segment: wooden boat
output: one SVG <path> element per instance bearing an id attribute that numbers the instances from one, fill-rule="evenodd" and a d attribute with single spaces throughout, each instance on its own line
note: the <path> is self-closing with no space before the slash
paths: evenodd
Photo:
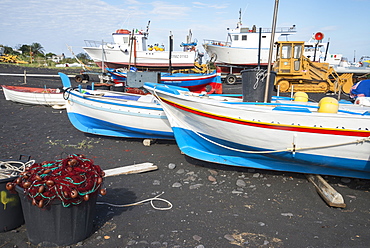
<path id="1" fill-rule="evenodd" d="M 119 137 L 134 138 L 174 139 L 173 132 L 166 115 L 155 97 L 150 94 L 136 94 L 124 92 L 103 90 L 71 89 L 66 90 L 65 96 L 68 116 L 70 121 L 74 127 L 83 132 L 99 135 Z M 62 79 L 63 85 L 69 85 L 69 79 L 64 73 L 59 73 Z M 215 94 L 207 96 L 217 99 L 225 99 L 229 97 Z M 240 101 L 240 98 L 232 98 L 236 101 Z"/>
<path id="2" fill-rule="evenodd" d="M 57 107 L 61 108 L 65 105 L 65 101 L 63 98 L 63 90 L 59 89 L 41 88 L 30 87 L 18 86 L 14 86 L 2 85 L 2 87 L 6 100 L 27 104 L 44 105 L 48 105 Z"/>
<path id="3" fill-rule="evenodd" d="M 65 93 L 66 103 L 66 107 L 69 119 L 73 126 L 82 132 L 100 135 L 117 137 L 136 138 L 170 139 L 174 139 L 173 133 L 166 116 L 163 110 L 155 98 L 151 94 L 144 95 L 134 94 L 115 91 L 101 90 L 73 89 L 69 88 Z M 62 79 L 63 85 L 68 85 L 69 79 L 64 73 L 59 73 Z"/>
<path id="4" fill-rule="evenodd" d="M 199 93 L 203 92 L 207 92 L 209 94 L 222 94 L 222 86 L 221 77 L 219 73 L 215 70 L 210 73 L 175 73 L 171 74 L 162 72 L 160 75 L 160 83 L 181 87 L 188 88 L 190 91 Z M 128 73 L 127 70 L 118 69 L 106 68 L 107 72 L 112 76 L 113 81 L 117 84 L 123 83 L 121 84 L 126 85 Z"/>
<path id="5" fill-rule="evenodd" d="M 191 157 L 202 160 L 222 164 L 272 170 L 362 178 L 370 179 L 370 117 L 369 112 L 361 113 L 348 111 L 344 112 L 331 113 L 331 103 L 324 104 L 318 108 L 307 106 L 294 106 L 282 103 L 260 103 L 216 101 L 204 95 L 190 92 L 164 85 L 146 83 L 144 87 L 157 97 L 165 112 L 173 130 L 177 144 L 182 152 Z"/>

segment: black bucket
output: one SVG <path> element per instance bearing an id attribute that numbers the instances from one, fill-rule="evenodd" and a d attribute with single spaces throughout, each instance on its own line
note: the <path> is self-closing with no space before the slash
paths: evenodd
<path id="1" fill-rule="evenodd" d="M 22 188 L 16 185 L 16 190 L 19 194 L 22 206 L 27 231 L 27 235 L 30 242 L 38 246 L 65 246 L 77 243 L 85 239 L 91 235 L 93 230 L 93 221 L 95 217 L 95 209 L 98 193 L 96 192 L 90 195 L 90 199 L 77 205 L 72 205 L 68 207 L 64 207 L 59 199 L 55 199 L 42 209 L 33 205 L 29 197 L 25 195 Z"/>
<path id="2" fill-rule="evenodd" d="M 242 75 L 242 82 L 243 102 L 264 102 L 265 95 L 266 89 L 267 74 L 267 70 L 259 69 L 249 69 L 241 71 Z M 276 74 L 275 72 L 270 72 L 269 87 L 267 94 L 267 102 L 271 102 L 271 98 L 273 91 Z"/>
<path id="3" fill-rule="evenodd" d="M 18 177 L 10 177 L 12 178 L 0 179 L 0 192 L 1 196 L 0 213 L 0 232 L 5 232 L 17 228 L 23 224 L 24 220 L 21 203 L 19 197 L 17 193 L 12 193 L 6 189 L 6 185 L 8 182 L 12 182 Z"/>

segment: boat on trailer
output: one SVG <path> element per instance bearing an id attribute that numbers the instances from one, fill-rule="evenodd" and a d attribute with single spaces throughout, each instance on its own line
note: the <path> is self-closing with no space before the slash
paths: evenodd
<path id="1" fill-rule="evenodd" d="M 105 67 L 114 68 L 128 68 L 133 66 L 141 70 L 147 70 L 168 71 L 168 68 L 176 69 L 193 68 L 197 55 L 196 47 L 197 43 L 195 42 L 190 42 L 191 38 L 191 31 L 187 38 L 188 43 L 182 43 L 182 51 L 172 51 L 173 41 L 170 35 L 169 42 L 169 47 L 167 50 L 158 44 L 150 45 L 147 44 L 149 33 L 149 23 L 146 30 L 133 29 L 132 31 L 125 29 L 119 29 L 112 33 L 113 43 L 85 40 L 86 46 L 83 48 L 98 66 L 105 68 Z"/>

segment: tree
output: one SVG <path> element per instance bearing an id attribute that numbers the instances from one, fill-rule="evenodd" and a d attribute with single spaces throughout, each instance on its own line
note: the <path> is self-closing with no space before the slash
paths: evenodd
<path id="1" fill-rule="evenodd" d="M 44 54 L 44 49 L 40 43 L 31 43 L 33 44 L 29 47 L 31 47 L 31 51 L 37 56 L 41 55 L 42 57 Z"/>
<path id="2" fill-rule="evenodd" d="M 91 60 L 90 56 L 86 53 L 80 53 L 76 55 L 77 58 L 81 60 L 86 60 L 84 61 L 88 60 Z"/>
<path id="3" fill-rule="evenodd" d="M 18 49 L 23 52 L 21 53 L 25 55 L 27 54 L 30 54 L 31 50 L 30 46 L 25 44 L 23 45 Z"/>
<path id="4" fill-rule="evenodd" d="M 53 58 L 51 57 L 55 56 L 57 55 L 51 52 L 48 53 L 44 55 L 46 56 L 44 57 L 49 58 Z"/>

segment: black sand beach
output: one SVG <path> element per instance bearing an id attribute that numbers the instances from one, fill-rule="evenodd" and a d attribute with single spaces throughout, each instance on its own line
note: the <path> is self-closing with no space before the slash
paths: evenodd
<path id="1" fill-rule="evenodd" d="M 137 174 L 124 175 L 105 178 L 104 184 L 107 189 L 107 195 L 98 198 L 98 202 L 105 202 L 115 204 L 127 204 L 153 197 L 163 192 L 161 197 L 173 203 L 172 209 L 163 211 L 154 209 L 149 203 L 137 206 L 120 208 L 98 204 L 94 227 L 94 233 L 87 239 L 68 247 L 190 247 L 204 248 L 220 247 L 369 247 L 370 237 L 369 231 L 370 219 L 370 180 L 364 180 L 323 176 L 344 198 L 347 206 L 343 209 L 330 207 L 322 200 L 311 183 L 302 174 L 277 172 L 225 166 L 198 161 L 181 154 L 174 141 L 159 141 L 146 148 L 140 139 L 114 138 L 84 134 L 73 127 L 69 122 L 66 111 L 44 106 L 35 106 L 6 101 L 4 95 L 0 92 L 0 115 L 1 120 L 0 143 L 0 160 L 19 159 L 20 155 L 29 155 L 38 162 L 63 158 L 72 153 L 84 154 L 103 169 L 107 169 L 146 162 L 150 162 L 158 166 L 158 170 Z M 26 228 L 33 228 L 24 225 L 12 231 L 0 233 L 0 248 L 22 247 L 36 247 L 28 242 Z M 23 73 L 25 69 L 30 74 L 56 74 L 63 69 L 48 69 L 28 68 L 10 65 L 0 65 L 0 73 Z M 28 77 L 25 86 L 52 87 L 61 87 L 60 79 Z M 1 76 L 0 84 L 11 85 L 20 85 L 24 83 L 23 77 Z M 240 85 L 226 86 L 228 91 L 241 91 Z M 77 74 L 78 70 L 67 70 L 66 74 Z M 156 202 L 159 207 L 167 207 L 166 203 Z"/>

